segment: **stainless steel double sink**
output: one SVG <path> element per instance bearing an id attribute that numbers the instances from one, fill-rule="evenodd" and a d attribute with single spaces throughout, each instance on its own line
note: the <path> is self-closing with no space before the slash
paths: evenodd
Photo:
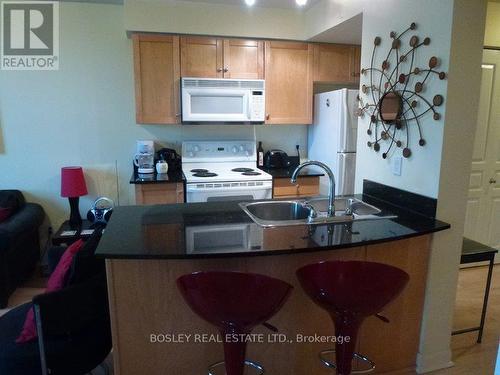
<path id="1" fill-rule="evenodd" d="M 264 227 L 302 225 L 306 224 L 315 225 L 321 224 L 350 222 L 360 220 L 369 220 L 387 218 L 394 218 L 394 215 L 381 215 L 381 210 L 374 206 L 353 197 L 340 197 L 335 200 L 335 216 L 327 217 L 328 202 L 328 198 L 315 198 L 307 200 L 284 200 L 258 201 L 239 203 L 244 212 L 257 224 Z"/>

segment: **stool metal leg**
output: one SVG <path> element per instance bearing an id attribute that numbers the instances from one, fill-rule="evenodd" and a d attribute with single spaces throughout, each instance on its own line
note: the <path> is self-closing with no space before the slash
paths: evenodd
<path id="1" fill-rule="evenodd" d="M 477 343 L 481 343 L 482 339 L 483 332 L 486 314 L 490 288 L 493 268 L 494 264 L 494 254 L 493 256 L 490 260 L 488 272 L 486 285 L 482 311 L 478 336 Z"/>
<path id="2" fill-rule="evenodd" d="M 355 370 L 351 371 L 351 374 L 364 374 L 369 373 L 375 370 L 375 363 L 366 357 L 358 353 L 353 353 L 353 358 L 365 363 L 370 367 L 364 370 Z M 328 361 L 324 356 L 327 354 L 333 354 L 336 352 L 335 349 L 331 349 L 327 350 L 319 352 L 319 357 L 322 363 L 327 367 L 335 369 L 337 368 L 337 365 L 333 362 Z"/>
<path id="3" fill-rule="evenodd" d="M 256 362 L 248 360 L 245 360 L 245 365 L 256 370 L 257 371 L 257 375 L 264 375 L 265 373 L 263 366 Z M 225 365 L 225 361 L 221 361 L 219 362 L 212 364 L 214 365 L 209 366 L 207 375 L 216 375 L 213 371 L 216 369 Z"/>

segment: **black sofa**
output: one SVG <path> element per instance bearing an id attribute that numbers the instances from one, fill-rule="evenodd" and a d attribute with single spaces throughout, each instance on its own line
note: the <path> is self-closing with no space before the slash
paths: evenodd
<path id="1" fill-rule="evenodd" d="M 31 303 L 26 303 L 15 308 L 0 318 L 0 374 L 25 375 L 80 375 L 87 374 L 100 364 L 107 375 L 108 368 L 103 362 L 111 350 L 111 331 L 107 293 L 106 274 L 104 260 L 95 258 L 94 254 L 102 231 L 98 228 L 75 257 L 72 264 L 66 287 L 59 291 L 39 295 L 34 297 Z M 27 312 L 32 307 L 34 307 L 38 336 L 38 340 L 22 344 L 15 344 L 16 337 L 20 334 Z M 49 270 L 53 271 L 65 249 L 61 247 L 54 247 L 48 251 Z"/>
<path id="2" fill-rule="evenodd" d="M 10 217 L 0 224 L 0 308 L 6 307 L 9 297 L 16 288 L 24 281 L 31 276 L 40 257 L 40 248 L 39 229 L 43 222 L 45 217 L 44 209 L 39 205 L 34 203 L 26 203 L 23 194 L 17 190 L 0 190 L 0 200 L 5 201 L 14 202 L 15 206 L 14 212 Z"/>

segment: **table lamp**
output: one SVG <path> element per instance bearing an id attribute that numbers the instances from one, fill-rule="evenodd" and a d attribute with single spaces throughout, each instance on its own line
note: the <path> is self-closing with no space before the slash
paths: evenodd
<path id="1" fill-rule="evenodd" d="M 79 210 L 79 197 L 87 194 L 88 193 L 84 176 L 83 171 L 81 167 L 71 166 L 73 167 L 65 167 L 61 168 L 61 197 L 67 197 L 69 201 L 71 213 L 69 222 L 71 229 L 77 229 L 81 228 L 82 221 Z"/>

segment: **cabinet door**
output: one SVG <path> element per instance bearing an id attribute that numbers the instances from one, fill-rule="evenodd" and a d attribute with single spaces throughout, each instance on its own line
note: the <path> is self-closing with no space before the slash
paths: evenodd
<path id="1" fill-rule="evenodd" d="M 354 83 L 358 83 L 360 79 L 361 63 L 361 46 L 357 45 L 355 45 L 351 48 L 353 49 L 352 58 L 352 69 L 351 67 L 352 74 L 351 79 Z"/>
<path id="2" fill-rule="evenodd" d="M 313 82 L 312 78 L 313 62 L 313 44 L 292 42 L 266 41 L 265 46 L 266 104 L 266 124 L 312 124 L 312 92 Z"/>
<path id="3" fill-rule="evenodd" d="M 316 44 L 314 47 L 314 81 L 334 83 L 344 83 L 351 82 L 353 77 L 353 56 L 354 51 L 351 45 L 329 44 Z"/>
<path id="4" fill-rule="evenodd" d="M 231 39 L 224 39 L 224 78 L 241 79 L 264 79 L 264 42 L 255 40 Z"/>
<path id="5" fill-rule="evenodd" d="M 179 77 L 179 36 L 140 34 L 133 34 L 136 115 L 136 123 L 159 124 L 175 124 L 179 122 Z"/>
<path id="6" fill-rule="evenodd" d="M 135 185 L 136 205 L 142 205 L 167 204 L 180 203 L 184 203 L 184 189 L 182 183 L 164 183 L 160 184 L 139 184 Z"/>
<path id="7" fill-rule="evenodd" d="M 223 63 L 222 59 L 223 55 L 223 43 L 222 39 L 211 37 L 193 37 L 183 36 L 180 41 L 181 55 L 181 77 L 188 77 L 213 78 L 223 78 Z"/>
<path id="8" fill-rule="evenodd" d="M 315 196 L 319 195 L 320 191 L 319 182 L 319 177 L 299 177 L 296 184 L 292 184 L 288 178 L 278 178 L 274 180 L 273 189 L 273 197 L 283 198 L 287 197 L 291 198 L 300 197 L 308 197 Z"/>

